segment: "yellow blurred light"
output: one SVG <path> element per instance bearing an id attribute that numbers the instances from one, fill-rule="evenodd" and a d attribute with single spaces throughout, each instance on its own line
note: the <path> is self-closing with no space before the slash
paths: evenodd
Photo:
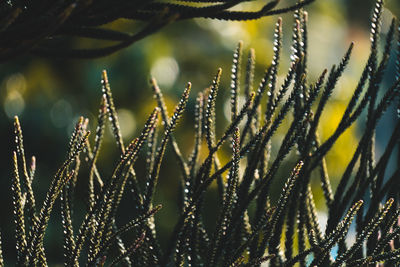
<path id="1" fill-rule="evenodd" d="M 337 177 L 344 173 L 344 166 L 347 166 L 348 162 L 350 161 L 358 143 L 355 126 L 354 125 L 346 130 L 341 136 L 335 144 L 332 149 L 327 155 L 327 165 L 329 173 L 332 177 Z M 327 106 L 324 110 L 323 116 L 321 118 L 320 128 L 321 136 L 322 141 L 324 141 L 330 136 L 331 136 L 336 129 L 341 119 L 346 107 L 346 105 L 342 103 L 335 103 Z"/>
<path id="2" fill-rule="evenodd" d="M 132 139 L 135 132 L 136 126 L 136 122 L 135 118 L 133 114 L 130 110 L 124 109 L 118 109 L 117 112 L 119 120 L 121 131 L 122 137 L 129 140 Z"/>
<path id="3" fill-rule="evenodd" d="M 162 89 L 168 89 L 173 85 L 177 78 L 179 73 L 179 68 L 178 64 L 174 58 L 170 57 L 163 57 L 159 59 L 153 64 L 153 65 L 151 69 L 151 74 L 157 81 L 160 86 L 164 86 L 166 87 Z"/>
<path id="4" fill-rule="evenodd" d="M 16 90 L 11 90 L 13 91 L 8 92 L 3 104 L 4 110 L 7 115 L 10 119 L 17 115 L 21 115 L 25 107 L 25 102 L 21 94 L 21 93 Z"/>
<path id="5" fill-rule="evenodd" d="M 17 91 L 21 93 L 22 94 L 25 92 L 26 88 L 26 80 L 24 76 L 22 74 L 18 73 L 16 74 L 14 74 L 9 77 L 6 82 L 6 90 L 9 92 L 13 91 Z"/>

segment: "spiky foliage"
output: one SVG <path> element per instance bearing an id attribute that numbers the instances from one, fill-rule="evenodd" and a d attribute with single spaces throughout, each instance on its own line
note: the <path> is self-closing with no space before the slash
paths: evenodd
<path id="1" fill-rule="evenodd" d="M 72 135 L 65 161 L 53 179 L 42 207 L 36 206 L 32 186 L 35 167 L 34 157 L 30 169 L 26 165 L 21 126 L 17 117 L 15 121 L 14 173 L 12 181 L 17 259 L 19 265 L 46 265 L 46 253 L 43 238 L 56 199 L 60 198 L 66 266 L 77 266 L 85 263 L 90 266 L 118 265 L 155 266 L 257 266 L 266 261 L 272 266 L 357 266 L 380 263 L 390 266 L 400 265 L 399 186 L 400 165 L 387 179 L 388 163 L 400 138 L 400 121 L 396 122 L 392 135 L 381 157 L 377 158 L 375 153 L 374 132 L 380 119 L 400 94 L 399 74 L 394 83 L 385 89 L 382 82 L 395 34 L 396 25 L 394 20 L 386 37 L 383 55 L 378 50 L 382 2 L 378 0 L 374 10 L 371 31 L 371 53 L 337 129 L 322 143 L 317 134 L 322 114 L 350 59 L 354 44 L 330 71 L 324 70 L 315 81 L 307 76 L 307 14 L 300 10 L 295 12 L 291 65 L 282 84 L 277 83 L 278 78 L 282 35 L 281 18 L 276 24 L 273 60 L 258 87 L 253 89 L 255 53 L 250 50 L 245 69 L 244 93 L 247 100 L 242 107 L 238 103 L 242 48 L 241 42 L 234 54 L 231 87 L 231 118 L 225 131 L 219 137 L 216 130 L 216 106 L 222 70 L 218 69 L 210 87 L 199 93 L 196 101 L 194 147 L 188 158 L 184 156 L 174 135 L 174 130 L 185 109 L 191 87 L 189 82 L 173 114 L 170 118 L 160 89 L 155 80 L 150 79 L 157 104 L 139 135 L 126 148 L 122 140 L 115 106 L 106 72 L 102 76 L 102 96 L 94 145 L 89 142 L 86 119 L 80 119 Z M 182 181 L 180 189 L 183 196 L 178 219 L 165 250 L 159 246 L 153 215 L 162 207 L 153 202 L 158 180 L 164 176 L 160 169 L 168 143 L 175 156 Z M 367 125 L 335 191 L 331 188 L 325 157 L 340 136 L 357 121 Z M 81 163 L 82 152 L 89 169 L 89 184 L 88 211 L 78 230 L 73 228 L 72 198 Z M 108 116 L 120 156 L 112 176 L 106 178 L 98 172 L 96 165 Z M 217 220 L 213 228 L 206 228 L 203 217 L 206 194 L 213 183 L 218 186 Z M 310 176 L 319 177 L 328 212 L 327 226 L 324 232 L 318 219 Z M 124 194 L 130 195 L 135 214 L 129 223 L 120 226 L 116 212 Z M 146 149 L 146 173 L 141 184 L 135 172 L 135 163 L 142 149 Z M 219 159 L 218 153 L 229 139 L 231 143 L 232 157 L 226 163 Z M 272 184 L 279 180 L 285 183 L 278 198 L 275 202 L 271 197 Z M 289 124 L 280 143 L 271 141 L 284 120 Z M 160 114 L 164 125 L 164 135 L 158 139 L 157 130 Z M 294 168 L 287 178 L 281 176 L 282 165 Z M 348 244 L 350 227 L 355 224 L 355 242 Z M 136 236 L 133 242 L 123 237 L 129 230 Z M 264 117 L 261 113 L 263 96 L 267 98 Z M 271 156 L 271 146 L 278 152 Z M 207 150 L 206 156 L 202 156 L 200 150 Z M 379 98 L 377 93 L 383 90 L 383 96 Z M 365 111 L 365 120 L 361 115 Z"/>
<path id="2" fill-rule="evenodd" d="M 315 0 L 307 0 L 298 2 L 286 7 L 278 7 L 279 0 L 272 0 L 264 5 L 259 11 L 233 11 L 232 8 L 248 0 L 197 0 L 185 1 L 125 0 L 113 1 L 103 0 L 99 1 L 85 0 L 28 1 L 22 0 L 9 0 L 0 2 L 0 62 L 14 58 L 22 54 L 29 53 L 41 56 L 52 57 L 94 58 L 108 55 L 127 47 L 153 33 L 170 23 L 179 20 L 185 20 L 195 18 L 207 18 L 223 20 L 237 20 L 237 21 L 258 19 L 267 16 L 289 12 L 313 2 Z M 116 43 L 105 47 L 70 49 L 60 46 L 60 40 L 65 41 L 72 37 L 93 39 L 99 41 L 104 40 Z M 121 19 L 137 22 L 143 27 L 135 33 L 123 32 L 102 26 Z"/>

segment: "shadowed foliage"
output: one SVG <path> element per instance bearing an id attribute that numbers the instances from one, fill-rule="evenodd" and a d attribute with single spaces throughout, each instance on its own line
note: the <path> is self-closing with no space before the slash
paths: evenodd
<path id="1" fill-rule="evenodd" d="M 122 0 L 113 1 L 103 0 L 99 1 L 87 0 L 58 0 L 54 1 L 42 0 L 29 1 L 25 0 L 8 0 L 0 2 L 0 62 L 8 60 L 27 53 L 46 57 L 59 58 L 95 58 L 105 56 L 127 47 L 175 21 L 196 18 L 205 18 L 240 21 L 258 19 L 264 17 L 293 11 L 314 1 L 315 0 L 305 0 L 286 7 L 279 7 L 279 0 L 273 0 L 265 4 L 260 10 L 252 11 L 232 11 L 231 8 L 249 0 L 194 0 L 186 1 Z M 72 37 L 93 39 L 99 41 L 109 41 L 114 42 L 106 46 L 95 48 L 84 48 L 72 49 L 65 45 Z M 113 29 L 108 25 L 118 20 L 126 20 L 139 23 L 134 32 L 130 33 Z"/>

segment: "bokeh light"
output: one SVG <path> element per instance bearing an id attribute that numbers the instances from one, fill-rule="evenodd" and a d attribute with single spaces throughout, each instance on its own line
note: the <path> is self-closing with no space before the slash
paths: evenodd
<path id="1" fill-rule="evenodd" d="M 175 82 L 178 76 L 179 72 L 179 67 L 177 62 L 174 58 L 170 57 L 163 57 L 161 58 L 156 60 L 152 67 L 151 68 L 151 75 L 157 79 L 159 85 L 164 87 L 167 89 L 171 87 Z"/>

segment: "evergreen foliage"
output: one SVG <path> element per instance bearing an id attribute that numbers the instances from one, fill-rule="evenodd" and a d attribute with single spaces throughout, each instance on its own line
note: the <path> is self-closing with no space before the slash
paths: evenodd
<path id="1" fill-rule="evenodd" d="M 46 57 L 59 58 L 95 58 L 105 56 L 127 47 L 175 21 L 196 18 L 208 18 L 224 20 L 252 20 L 267 16 L 279 14 L 295 10 L 314 1 L 310 0 L 301 1 L 290 6 L 278 8 L 279 0 L 273 0 L 265 4 L 259 11 L 234 11 L 230 9 L 248 0 L 180 0 L 176 1 L 134 0 L 96 1 L 90 0 L 37 0 L 33 1 L 23 0 L 5 0 L 0 3 L 0 62 L 8 60 L 27 53 Z M 73 49 L 65 47 L 64 43 L 69 41 L 71 37 L 86 38 L 115 42 L 110 45 L 98 48 L 85 48 Z M 120 19 L 141 22 L 141 29 L 131 33 L 114 30 L 104 26 Z"/>

